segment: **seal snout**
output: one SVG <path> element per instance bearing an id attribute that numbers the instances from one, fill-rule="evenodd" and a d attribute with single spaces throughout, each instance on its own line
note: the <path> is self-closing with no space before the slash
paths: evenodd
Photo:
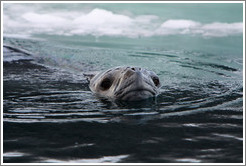
<path id="1" fill-rule="evenodd" d="M 124 80 L 125 82 L 129 82 L 126 87 L 122 88 L 125 90 L 121 93 L 120 97 L 121 99 L 126 100 L 140 100 L 142 99 L 151 97 L 156 95 L 156 91 L 154 87 L 153 89 L 154 84 L 148 80 L 150 80 L 150 78 L 144 74 L 141 70 L 141 68 L 128 68 L 124 75 Z"/>

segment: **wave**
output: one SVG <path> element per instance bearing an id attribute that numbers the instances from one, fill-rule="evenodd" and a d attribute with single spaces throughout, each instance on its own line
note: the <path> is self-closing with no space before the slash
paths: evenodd
<path id="1" fill-rule="evenodd" d="M 9 62 L 20 61 L 24 61 L 22 60 L 29 61 L 34 59 L 31 57 L 31 53 L 30 53 L 25 50 L 18 48 L 12 47 L 7 45 L 3 45 L 3 61 L 4 63 Z"/>
<path id="2" fill-rule="evenodd" d="M 98 37 L 101 36 L 120 36 L 133 38 L 142 37 L 162 36 L 173 35 L 193 35 L 205 37 L 223 37 L 235 35 L 242 35 L 243 31 L 243 22 L 236 22 L 232 23 L 222 22 L 214 22 L 205 24 L 196 21 L 185 19 L 168 19 L 163 22 L 161 18 L 155 15 L 144 15 L 130 16 L 122 14 L 118 14 L 111 11 L 98 8 L 94 8 L 93 10 L 87 12 L 83 11 L 70 12 L 66 11 L 60 12 L 42 12 L 38 10 L 26 10 L 16 15 L 12 12 L 4 12 L 3 17 L 3 25 L 4 35 L 12 34 L 27 35 L 40 34 L 63 35 L 67 36 L 78 35 L 90 35 Z"/>

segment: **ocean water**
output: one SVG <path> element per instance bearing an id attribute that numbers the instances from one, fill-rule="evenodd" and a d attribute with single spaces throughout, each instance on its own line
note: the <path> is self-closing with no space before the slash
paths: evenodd
<path id="1" fill-rule="evenodd" d="M 3 124 L 3 163 L 95 163 L 187 163 L 243 163 L 243 26 L 243 3 L 237 3 L 87 3 L 3 3 L 3 10 Z M 112 67 L 129 65 L 142 67 L 154 71 L 160 78 L 162 86 L 160 95 L 153 99 L 133 103 L 121 102 L 113 102 L 104 98 L 99 98 L 91 92 L 84 74 L 107 69 Z"/>

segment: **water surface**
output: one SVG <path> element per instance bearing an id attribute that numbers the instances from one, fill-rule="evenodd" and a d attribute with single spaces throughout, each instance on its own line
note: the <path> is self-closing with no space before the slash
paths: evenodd
<path id="1" fill-rule="evenodd" d="M 48 162 L 95 163 L 107 162 L 136 163 L 181 163 L 185 162 L 206 163 L 243 163 L 243 63 L 242 4 L 86 4 L 8 4 L 4 3 L 3 70 L 3 159 L 4 163 L 44 163 Z M 125 102 L 113 102 L 107 99 L 97 97 L 89 90 L 88 81 L 83 74 L 123 65 L 139 66 L 152 70 L 158 74 L 162 83 L 161 93 L 158 97 L 140 102 L 129 103 Z"/>

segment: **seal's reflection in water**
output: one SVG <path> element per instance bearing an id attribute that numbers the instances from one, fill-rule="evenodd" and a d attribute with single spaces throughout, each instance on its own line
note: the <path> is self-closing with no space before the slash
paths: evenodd
<path id="1" fill-rule="evenodd" d="M 146 108 L 153 108 L 151 107 L 157 104 L 157 98 L 159 97 L 153 97 L 137 101 L 132 101 L 116 100 L 111 100 L 107 98 L 99 96 L 96 95 L 96 97 L 99 101 L 103 103 L 105 108 L 109 109 L 112 108 L 116 108 L 118 107 L 120 109 L 129 109 Z"/>
<path id="2" fill-rule="evenodd" d="M 109 119 L 109 121 L 115 121 L 125 123 L 144 123 L 147 121 L 151 120 L 158 119 L 160 112 L 157 99 L 159 97 L 153 97 L 146 99 L 138 101 L 131 101 L 115 100 L 111 100 L 107 98 L 103 97 L 97 96 L 98 101 L 102 103 L 102 105 L 103 109 L 98 111 L 102 111 Z"/>

